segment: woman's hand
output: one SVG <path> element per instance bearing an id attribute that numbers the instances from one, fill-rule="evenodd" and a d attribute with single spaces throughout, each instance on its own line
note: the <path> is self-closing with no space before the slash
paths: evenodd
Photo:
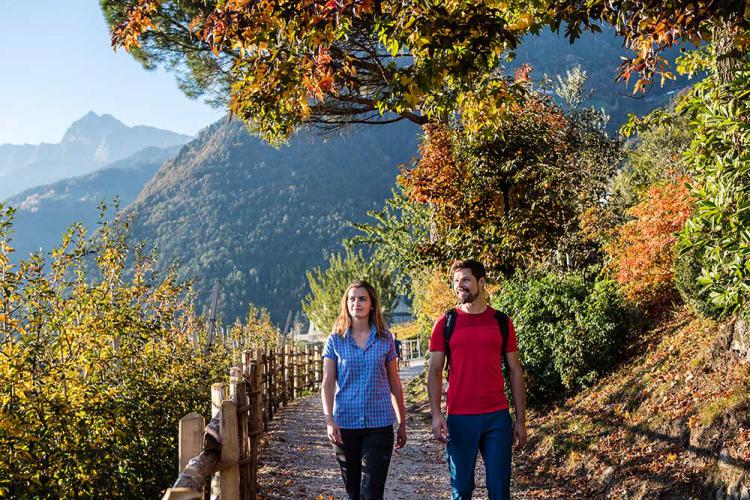
<path id="1" fill-rule="evenodd" d="M 334 444 L 342 444 L 343 442 L 339 426 L 332 419 L 328 420 L 327 418 L 326 424 L 327 436 L 330 442 Z"/>
<path id="2" fill-rule="evenodd" d="M 405 422 L 402 421 L 399 425 L 397 431 L 397 437 L 395 445 L 396 450 L 404 447 L 407 441 L 407 437 L 406 426 Z"/>

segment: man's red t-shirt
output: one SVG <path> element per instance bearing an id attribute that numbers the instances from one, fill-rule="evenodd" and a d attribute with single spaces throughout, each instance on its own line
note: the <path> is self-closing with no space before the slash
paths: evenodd
<path id="1" fill-rule="evenodd" d="M 509 404 L 505 395 L 502 368 L 502 336 L 494 309 L 488 306 L 485 311 L 479 314 L 466 313 L 457 308 L 456 324 L 450 340 L 451 361 L 450 366 L 450 378 L 447 395 L 447 414 L 484 414 L 508 408 Z M 430 342 L 430 351 L 445 352 L 444 337 L 445 316 L 443 315 L 434 326 Z M 509 333 L 505 352 L 514 352 L 518 350 L 514 327 L 509 318 Z"/>

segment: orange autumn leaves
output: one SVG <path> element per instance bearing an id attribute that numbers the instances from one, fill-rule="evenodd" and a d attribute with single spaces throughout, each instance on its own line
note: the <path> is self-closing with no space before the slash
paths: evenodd
<path id="1" fill-rule="evenodd" d="M 610 266 L 617 281 L 628 299 L 638 304 L 653 305 L 667 305 L 675 296 L 674 279 L 675 246 L 677 235 L 693 211 L 687 177 L 679 177 L 653 186 L 644 195 L 642 201 L 629 209 L 627 213 L 634 218 L 620 226 L 614 239 L 606 249 L 612 260 Z"/>

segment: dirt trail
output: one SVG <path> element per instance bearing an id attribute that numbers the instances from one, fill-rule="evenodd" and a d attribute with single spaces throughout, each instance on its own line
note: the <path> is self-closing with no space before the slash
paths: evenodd
<path id="1" fill-rule="evenodd" d="M 346 498 L 340 471 L 331 447 L 326 438 L 320 397 L 316 395 L 294 401 L 279 412 L 267 434 L 258 475 L 260 494 L 263 498 L 274 499 L 332 497 L 336 499 Z M 429 498 L 450 498 L 447 471 L 444 460 L 444 447 L 432 439 L 429 425 L 420 416 L 407 416 L 408 442 L 405 448 L 394 451 L 389 472 L 385 498 L 414 500 Z M 421 371 L 421 367 L 416 366 L 402 370 L 402 379 L 406 381 Z M 482 492 L 477 490 L 478 498 L 482 498 Z"/>

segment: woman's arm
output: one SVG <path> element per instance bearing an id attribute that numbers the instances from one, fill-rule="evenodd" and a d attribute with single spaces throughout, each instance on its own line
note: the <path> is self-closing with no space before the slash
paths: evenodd
<path id="1" fill-rule="evenodd" d="M 342 443 L 340 429 L 333 419 L 333 411 L 337 372 L 336 361 L 330 358 L 323 358 L 323 378 L 321 388 L 321 394 L 323 409 L 327 431 L 327 438 L 333 443 Z"/>
<path id="2" fill-rule="evenodd" d="M 401 448 L 405 445 L 407 440 L 406 427 L 406 416 L 403 392 L 398 370 L 398 357 L 387 363 L 387 370 L 392 402 L 396 411 L 399 424 L 397 434 L 396 448 Z"/>

